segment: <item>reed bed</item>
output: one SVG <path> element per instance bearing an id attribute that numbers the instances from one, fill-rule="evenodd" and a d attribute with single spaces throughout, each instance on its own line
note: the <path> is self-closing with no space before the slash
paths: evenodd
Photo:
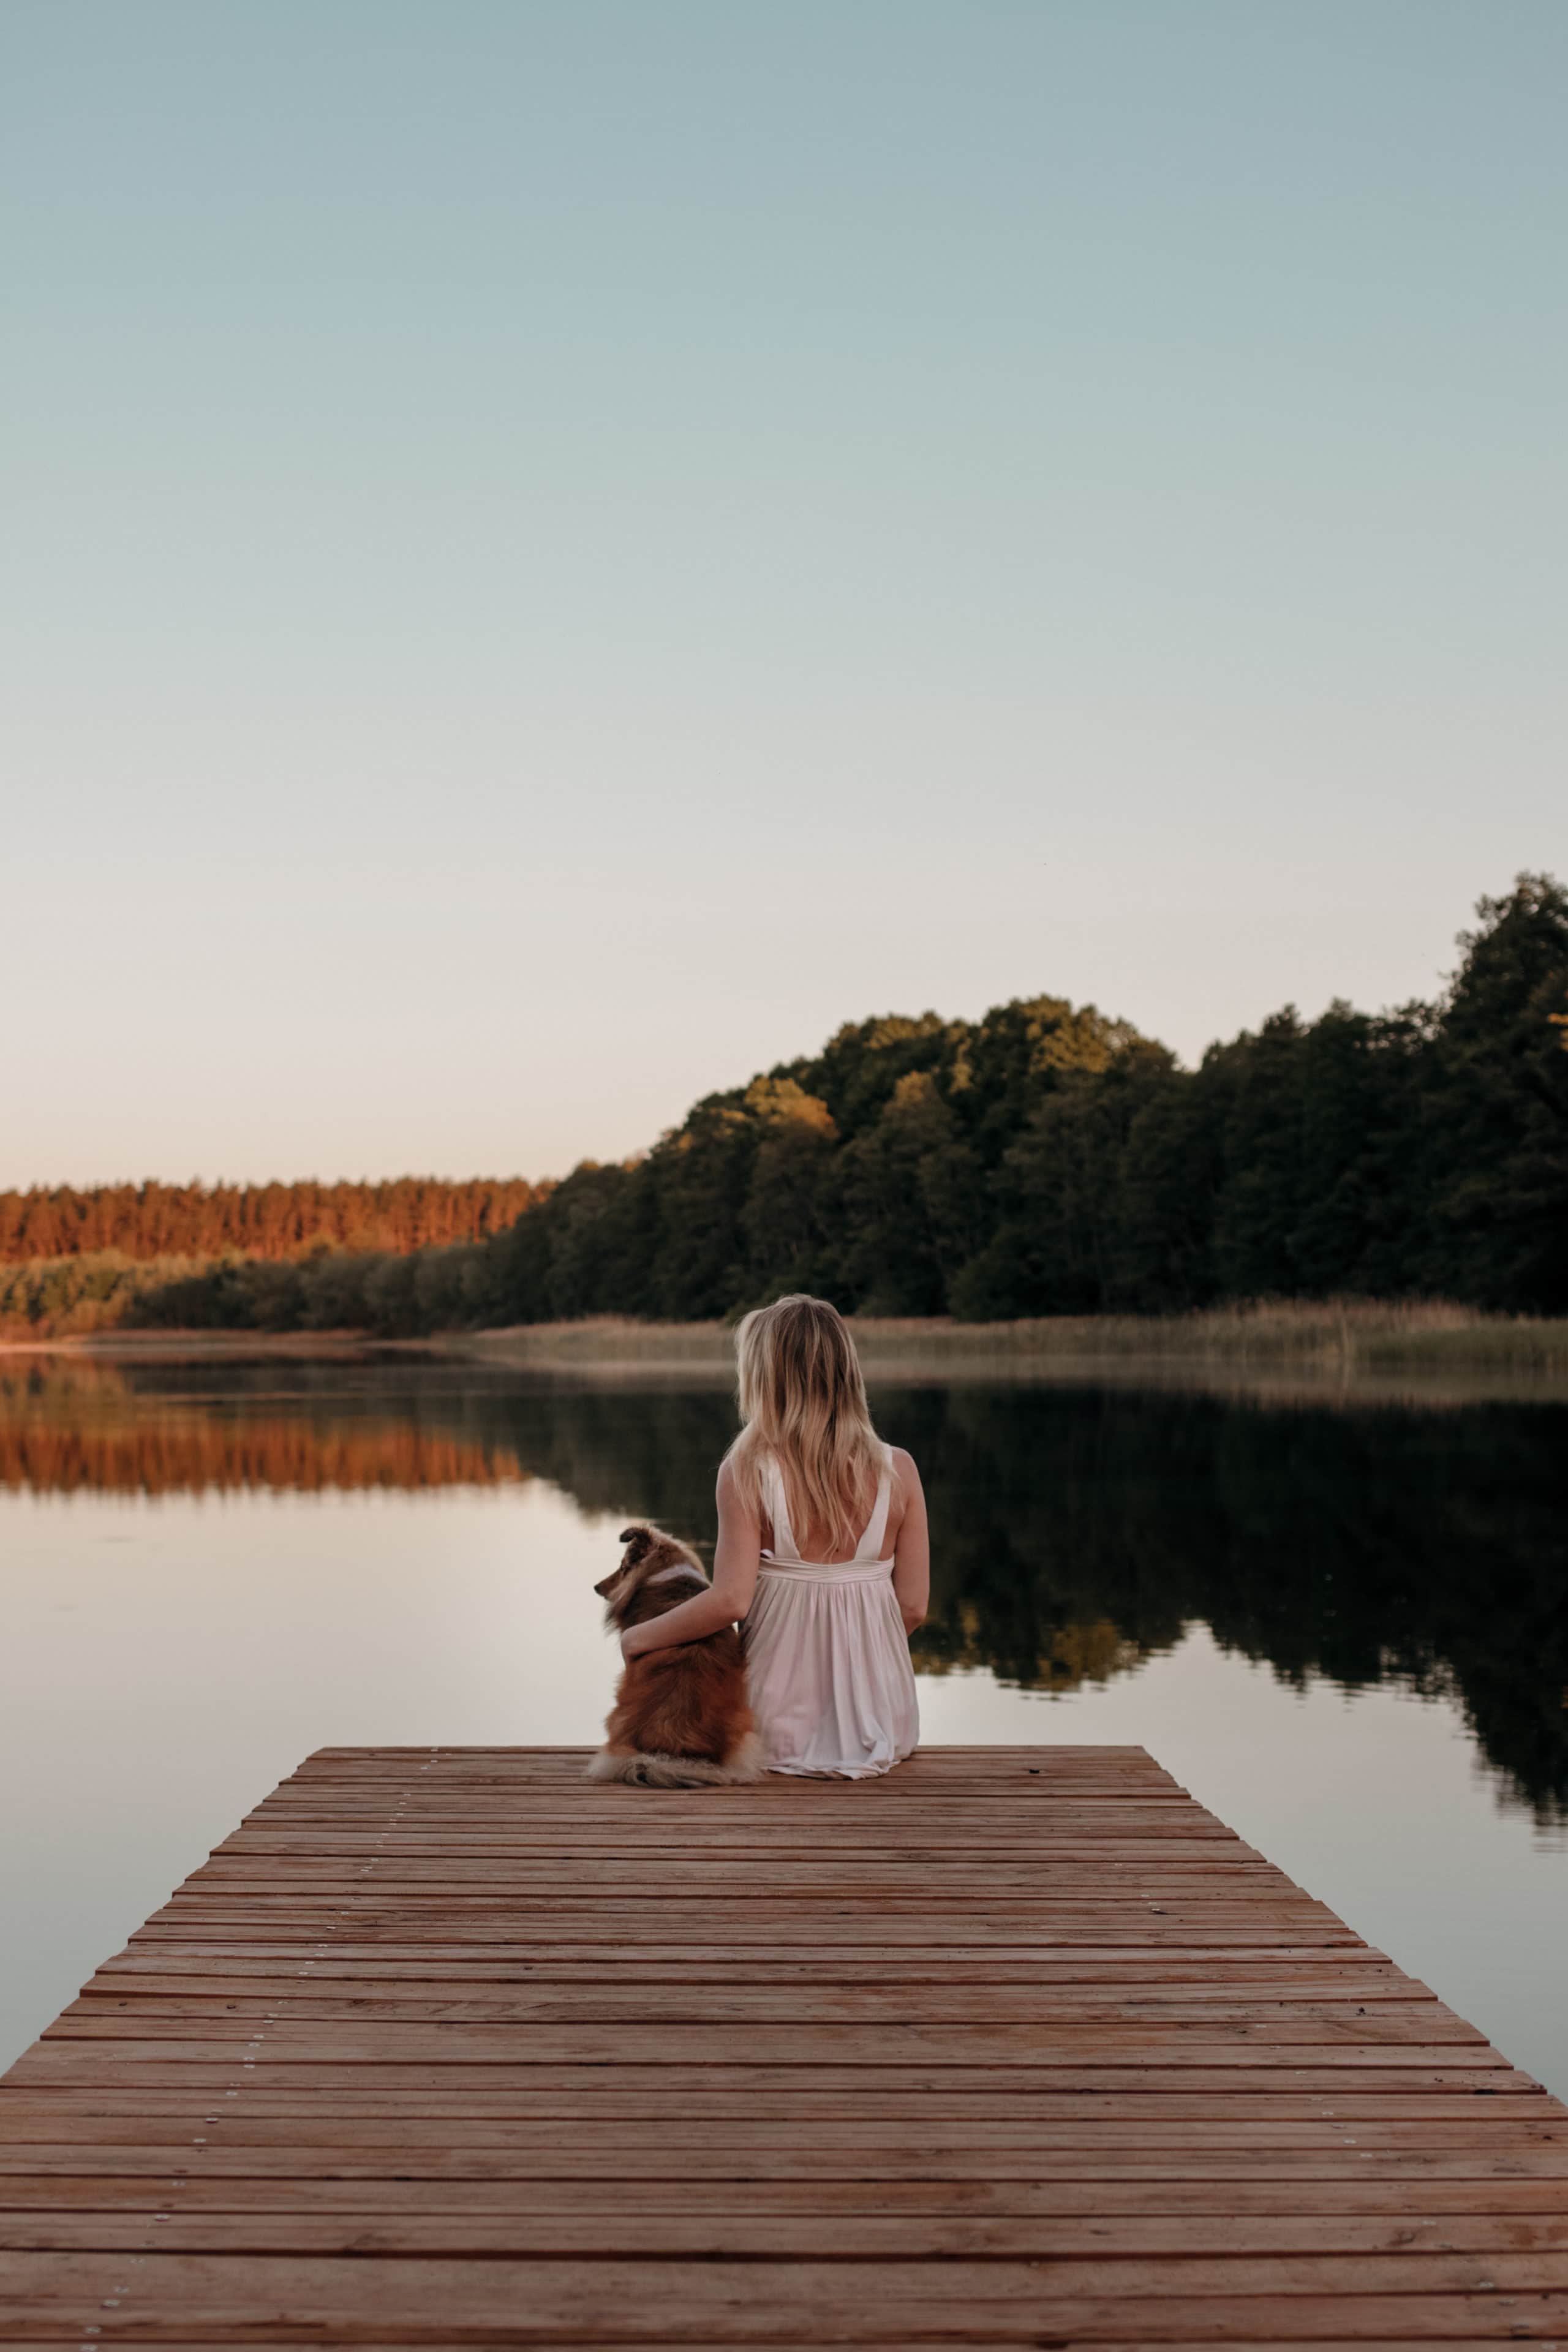
<path id="1" fill-rule="evenodd" d="M 1261 1301 L 1164 1317 L 1117 1316 L 1040 1318 L 994 1323 L 958 1323 L 946 1318 L 851 1318 L 868 1367 L 1028 1369 L 1140 1362 L 1263 1370 L 1277 1369 L 1323 1374 L 1462 1370 L 1568 1373 L 1568 1319 L 1495 1316 L 1444 1301 L 1391 1303 L 1347 1299 L 1315 1302 Z M 721 1321 L 663 1324 L 606 1317 L 502 1328 L 426 1344 L 542 1369 L 667 1370 L 727 1367 L 731 1360 L 732 1332 Z"/>

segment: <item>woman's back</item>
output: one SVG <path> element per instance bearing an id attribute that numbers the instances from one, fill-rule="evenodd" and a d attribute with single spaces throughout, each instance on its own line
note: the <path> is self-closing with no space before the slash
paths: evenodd
<path id="1" fill-rule="evenodd" d="M 752 1604 L 742 1624 L 751 1700 L 760 1724 L 770 1769 L 787 1774 L 860 1778 L 882 1773 L 914 1749 L 919 1738 L 918 1706 L 904 1619 L 893 1586 L 894 1556 L 884 1550 L 896 1487 L 891 1449 L 884 1446 L 875 1499 L 852 1556 L 837 1559 L 804 1559 L 792 1529 L 785 1474 L 771 1451 L 759 1464 L 765 1533 Z"/>
<path id="2" fill-rule="evenodd" d="M 763 1468 L 763 1495 L 767 1508 L 763 1528 L 763 1559 L 779 1567 L 811 1566 L 829 1567 L 882 1561 L 882 1546 L 889 1530 L 896 1486 L 892 1467 L 892 1448 L 883 1447 L 885 1458 L 872 1493 L 869 1514 L 853 1551 L 841 1557 L 834 1549 L 831 1529 L 807 1535 L 811 1549 L 804 1553 L 791 1526 L 786 1482 L 777 1457 L 770 1454 Z"/>

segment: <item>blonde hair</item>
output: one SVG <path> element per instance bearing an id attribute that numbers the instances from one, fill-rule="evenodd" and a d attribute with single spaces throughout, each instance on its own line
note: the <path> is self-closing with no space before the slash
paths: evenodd
<path id="1" fill-rule="evenodd" d="M 763 1489 L 763 1469 L 771 1458 L 783 1476 L 787 1508 L 797 1539 L 807 1530 L 829 1535 L 834 1552 L 852 1552 L 872 1507 L 885 1461 L 885 1450 L 871 1422 L 856 1344 L 843 1318 L 830 1304 L 805 1294 L 791 1294 L 745 1316 L 736 1331 L 738 1406 L 744 1424 L 726 1456 L 742 1499 L 759 1520 L 772 1517 Z"/>

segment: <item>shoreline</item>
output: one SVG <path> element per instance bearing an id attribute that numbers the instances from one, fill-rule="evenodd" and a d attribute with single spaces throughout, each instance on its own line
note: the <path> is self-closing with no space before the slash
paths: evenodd
<path id="1" fill-rule="evenodd" d="M 1510 1318 L 1438 1305 L 1382 1305 L 1350 1301 L 1203 1310 L 1175 1317 L 1062 1317 L 1000 1324 L 958 1324 L 943 1319 L 849 1318 L 870 1381 L 963 1380 L 1199 1387 L 1266 1398 L 1353 1396 L 1361 1402 L 1568 1401 L 1568 1318 Z M 33 1340 L 0 1339 L 0 1360 L 65 1359 L 112 1365 L 432 1363 L 540 1378 L 727 1383 L 732 1375 L 732 1329 L 723 1323 L 652 1324 L 605 1317 L 387 1339 L 355 1330 L 312 1332 L 120 1330 Z"/>

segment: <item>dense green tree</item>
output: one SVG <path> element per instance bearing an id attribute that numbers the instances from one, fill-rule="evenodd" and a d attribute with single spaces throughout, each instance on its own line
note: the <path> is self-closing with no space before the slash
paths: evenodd
<path id="1" fill-rule="evenodd" d="M 1435 1135 L 1432 1214 L 1424 1269 L 1427 1281 L 1464 1297 L 1516 1309 L 1568 1302 L 1568 1067 L 1557 1023 L 1568 989 L 1568 892 L 1546 876 L 1522 875 L 1507 897 L 1480 900 L 1478 929 L 1463 938 L 1464 957 L 1436 1029 L 1427 1109 Z"/>
<path id="2" fill-rule="evenodd" d="M 763 1123 L 740 1104 L 718 1097 L 703 1104 L 649 1155 L 643 1181 L 652 1185 L 657 1225 L 656 1255 L 648 1291 L 651 1312 L 673 1319 L 721 1317 L 743 1297 L 746 1286 L 744 1214 Z"/>
<path id="3" fill-rule="evenodd" d="M 963 1038 L 948 1092 L 967 1112 L 973 1139 L 987 1168 L 996 1166 L 1038 1104 L 1075 1076 L 1104 1072 L 1118 1053 L 1138 1041 L 1138 1033 L 1127 1023 L 1107 1019 L 1092 1005 L 1075 1010 L 1066 999 L 1042 996 L 1012 1002 L 987 1013 Z"/>
<path id="4" fill-rule="evenodd" d="M 1026 1119 L 1022 1135 L 1007 1148 L 991 1188 L 998 1213 L 994 1232 L 954 1279 L 952 1301 L 955 1312 L 976 1320 L 1017 1314 L 1089 1313 L 1142 1304 L 1127 1271 L 1130 1213 L 1126 1196 L 1129 1139 L 1138 1116 L 1170 1078 L 1175 1065 L 1164 1048 L 1140 1040 L 1122 1044 L 1099 1069 L 1074 1068 L 1060 1076 Z"/>
<path id="5" fill-rule="evenodd" d="M 874 1125 L 891 1098 L 900 1079 L 915 1071 L 941 1072 L 952 1068 L 964 1024 L 944 1023 L 932 1012 L 915 1018 L 889 1016 L 841 1027 L 819 1056 L 793 1064 L 776 1075 L 789 1077 L 824 1101 L 840 1136 L 848 1141 Z"/>
<path id="6" fill-rule="evenodd" d="M 1134 1097 L 1119 1170 L 1116 1303 L 1122 1308 L 1163 1313 L 1208 1305 L 1216 1292 L 1211 1243 L 1214 1206 L 1221 1177 L 1220 1139 L 1204 1087 L 1178 1069 L 1172 1056 L 1144 1055 L 1130 1075 Z"/>
<path id="7" fill-rule="evenodd" d="M 495 1290 L 503 1320 L 553 1320 L 608 1312 L 633 1314 L 650 1312 L 649 1274 L 651 1209 L 641 1168 L 583 1163 L 551 1194 L 549 1218 L 525 1216 L 500 1244 Z"/>
<path id="8" fill-rule="evenodd" d="M 838 1131 L 824 1099 L 805 1091 L 794 1078 L 758 1078 L 747 1091 L 744 1107 L 759 1126 L 742 1223 L 747 1298 L 751 1303 L 795 1289 L 823 1295 L 838 1287 L 837 1210 Z"/>
<path id="9" fill-rule="evenodd" d="M 846 1146 L 842 1180 L 842 1286 L 852 1302 L 872 1314 L 929 1316 L 945 1311 L 948 1282 L 967 1254 L 981 1198 L 982 1171 L 931 1072 L 916 1069 L 900 1077 L 878 1120 Z"/>

